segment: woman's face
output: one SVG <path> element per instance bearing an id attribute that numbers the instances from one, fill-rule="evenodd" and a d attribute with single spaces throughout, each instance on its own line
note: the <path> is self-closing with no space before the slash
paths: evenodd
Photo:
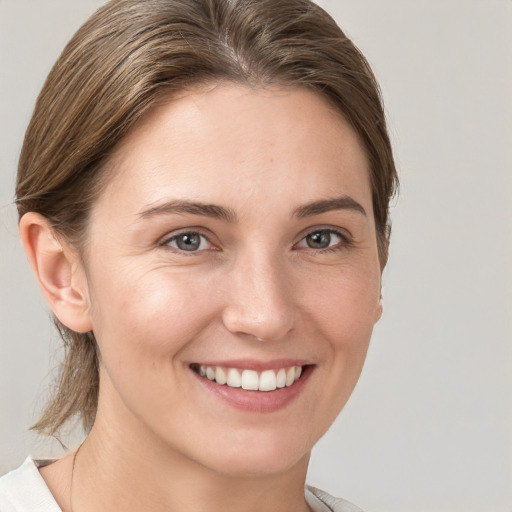
<path id="1" fill-rule="evenodd" d="M 306 461 L 311 448 L 328 428 L 346 402 L 360 374 L 373 327 L 380 315 L 380 273 L 367 158 L 352 128 L 321 97 L 305 89 L 253 89 L 223 83 L 216 87 L 202 88 L 155 108 L 133 129 L 114 154 L 110 181 L 92 210 L 85 258 L 87 313 L 101 353 L 101 391 L 96 429 L 108 428 L 123 442 L 157 447 L 176 457 L 223 473 L 251 475 L 278 474 Z"/>

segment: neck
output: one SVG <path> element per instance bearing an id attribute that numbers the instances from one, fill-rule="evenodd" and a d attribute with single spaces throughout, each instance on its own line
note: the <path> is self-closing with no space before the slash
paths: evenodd
<path id="1" fill-rule="evenodd" d="M 232 474 L 211 469 L 162 444 L 149 433 L 121 427 L 109 428 L 100 413 L 95 425 L 76 458 L 73 479 L 73 512 L 85 512 L 102 510 L 130 512 L 135 511 L 168 512 L 172 511 L 203 512 L 270 512 L 309 511 L 304 499 L 304 487 L 309 455 L 300 460 L 290 468 L 277 474 Z"/>

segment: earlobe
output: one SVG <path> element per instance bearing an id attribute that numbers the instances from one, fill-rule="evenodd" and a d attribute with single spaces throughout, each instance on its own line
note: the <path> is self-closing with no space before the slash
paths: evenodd
<path id="1" fill-rule="evenodd" d="M 381 319 L 383 312 L 382 297 L 379 301 L 378 306 L 377 304 L 375 323 L 376 323 Z"/>
<path id="2" fill-rule="evenodd" d="M 374 323 L 376 324 L 381 318 L 383 313 L 383 309 L 382 284 L 381 287 L 379 295 L 378 303 L 376 307 L 375 314 L 375 319 Z"/>
<path id="3" fill-rule="evenodd" d="M 28 212 L 21 218 L 19 227 L 21 237 L 27 256 L 38 281 L 43 294 L 57 318 L 67 327 L 78 332 L 85 332 L 93 330 L 89 315 L 89 304 L 86 279 L 76 251 L 68 245 L 59 242 L 49 221 L 41 215 L 34 212 Z"/>

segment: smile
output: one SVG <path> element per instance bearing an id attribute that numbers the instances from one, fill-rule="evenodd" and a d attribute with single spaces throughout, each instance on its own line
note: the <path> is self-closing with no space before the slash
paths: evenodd
<path id="1" fill-rule="evenodd" d="M 232 388 L 240 388 L 250 391 L 260 391 L 267 392 L 292 386 L 300 377 L 302 373 L 302 366 L 295 366 L 266 370 L 260 372 L 250 369 L 229 368 L 220 366 L 213 366 L 194 364 L 190 366 L 194 372 L 203 377 L 220 385 L 225 385 Z"/>

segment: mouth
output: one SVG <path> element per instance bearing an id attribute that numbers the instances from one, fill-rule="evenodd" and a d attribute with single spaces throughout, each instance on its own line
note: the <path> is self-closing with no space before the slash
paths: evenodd
<path id="1" fill-rule="evenodd" d="M 210 381 L 220 386 L 225 386 L 231 388 L 240 388 L 247 391 L 251 391 L 270 392 L 293 386 L 307 371 L 312 365 L 297 365 L 259 371 L 247 368 L 235 368 L 223 366 L 213 366 L 196 363 L 192 363 L 189 368 L 202 378 Z"/>

